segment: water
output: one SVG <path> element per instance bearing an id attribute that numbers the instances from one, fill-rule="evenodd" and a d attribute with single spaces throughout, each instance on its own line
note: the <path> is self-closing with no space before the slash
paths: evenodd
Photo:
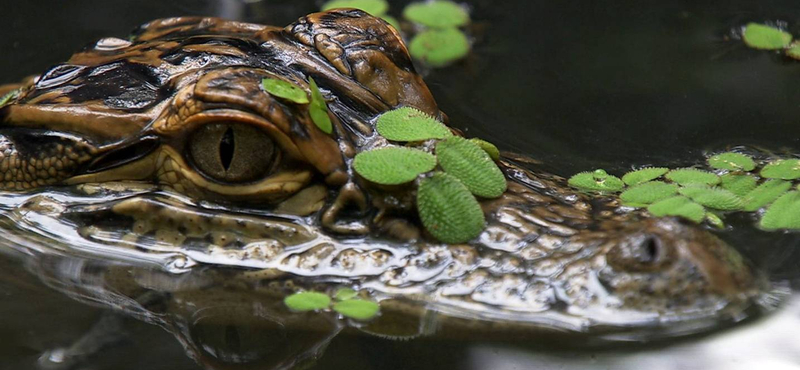
<path id="1" fill-rule="evenodd" d="M 462 64 L 428 73 L 426 79 L 442 109 L 449 115 L 453 125 L 502 147 L 542 160 L 551 171 L 564 175 L 596 167 L 619 171 L 638 164 L 689 165 L 702 160 L 702 151 L 743 144 L 798 153 L 799 143 L 800 92 L 795 88 L 800 64 L 770 53 L 748 50 L 739 42 L 725 41 L 732 28 L 750 21 L 787 21 L 791 32 L 800 35 L 800 6 L 794 1 L 679 1 L 610 5 L 606 2 L 534 2 L 523 0 L 502 2 L 472 1 L 476 45 L 474 54 Z M 800 328 L 800 301 L 792 298 L 779 313 L 731 330 L 668 345 L 630 346 L 594 351 L 512 344 L 426 340 L 399 342 L 360 336 L 333 339 L 316 369 L 381 369 L 648 368 L 661 369 L 800 368 L 800 347 L 793 332 Z M 284 25 L 319 6 L 312 1 L 284 1 L 242 2 L 233 0 L 212 2 L 176 1 L 98 2 L 18 2 L 2 12 L 4 58 L 0 59 L 0 81 L 12 81 L 66 59 L 73 51 L 97 39 L 109 36 L 125 37 L 128 30 L 153 18 L 191 14 L 212 14 L 261 23 Z M 0 256 L 0 339 L 0 369 L 32 369 L 45 351 L 70 345 L 103 317 L 103 310 L 76 301 L 43 285 L 19 264 L 23 257 L 14 254 Z M 197 369 L 172 335 L 155 326 L 131 319 L 122 321 L 126 336 L 88 361 L 92 369 Z M 760 267 L 797 285 L 800 239 L 797 235 L 778 235 L 743 228 L 723 236 Z M 397 15 L 405 2 L 395 1 L 391 12 Z M 743 218 L 731 222 L 740 226 L 750 221 Z"/>

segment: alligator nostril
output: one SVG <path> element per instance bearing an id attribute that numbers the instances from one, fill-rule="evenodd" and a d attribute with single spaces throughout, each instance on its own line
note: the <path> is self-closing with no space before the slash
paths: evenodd
<path id="1" fill-rule="evenodd" d="M 642 252 L 640 260 L 644 263 L 652 263 L 657 262 L 660 256 L 661 250 L 661 245 L 659 240 L 655 237 L 647 237 L 642 243 Z"/>

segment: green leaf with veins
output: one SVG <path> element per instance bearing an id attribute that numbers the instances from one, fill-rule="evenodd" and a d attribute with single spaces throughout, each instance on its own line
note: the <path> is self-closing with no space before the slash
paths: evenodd
<path id="1" fill-rule="evenodd" d="M 446 243 L 454 244 L 467 242 L 480 234 L 485 227 L 485 220 L 483 212 L 478 202 L 463 183 L 453 176 L 442 172 L 436 172 L 430 178 L 421 179 L 417 194 L 417 207 L 420 218 L 427 231 L 431 233 L 436 239 Z"/>
<path id="2" fill-rule="evenodd" d="M 771 205 L 767 209 L 760 221 L 760 226 L 766 230 L 787 229 L 800 229 L 800 191 L 790 191 L 781 196 Z"/>
<path id="3" fill-rule="evenodd" d="M 379 134 L 388 140 L 406 142 L 422 141 L 432 139 L 442 139 L 452 136 L 450 129 L 426 113 L 412 107 L 401 107 L 381 114 L 377 119 L 376 128 Z"/>
<path id="4" fill-rule="evenodd" d="M 699 223 L 704 219 L 706 212 L 703 206 L 684 196 L 676 196 L 662 200 L 647 207 L 647 210 L 653 215 L 657 217 L 672 216 L 680 217 Z"/>
<path id="5" fill-rule="evenodd" d="M 385 185 L 396 185 L 406 183 L 414 180 L 418 175 L 432 170 L 436 165 L 436 158 L 432 155 L 426 152 L 416 149 L 401 147 L 386 147 L 362 152 L 357 154 L 353 162 L 353 168 L 359 175 L 372 182 Z"/>
<path id="6" fill-rule="evenodd" d="M 579 189 L 596 191 L 615 192 L 622 190 L 625 186 L 622 180 L 612 175 L 607 174 L 607 172 L 601 169 L 596 169 L 598 170 L 582 172 L 572 176 L 568 181 L 568 184 Z"/>
<path id="7" fill-rule="evenodd" d="M 790 44 L 792 40 L 792 35 L 777 28 L 755 23 L 750 23 L 746 25 L 743 35 L 743 39 L 746 44 L 752 48 L 770 50 L 780 49 L 784 48 Z"/>
<path id="8" fill-rule="evenodd" d="M 743 209 L 750 212 L 755 211 L 769 204 L 779 197 L 791 188 L 792 184 L 787 181 L 777 179 L 773 179 L 765 182 L 758 186 L 744 197 L 744 204 Z"/>
<path id="9" fill-rule="evenodd" d="M 507 182 L 505 176 L 494 161 L 481 147 L 467 139 L 453 136 L 437 143 L 435 149 L 436 155 L 440 165 L 445 172 L 457 178 L 475 195 L 486 198 L 496 198 L 503 194 L 507 188 Z"/>
<path id="10" fill-rule="evenodd" d="M 755 167 L 755 163 L 752 158 L 743 154 L 732 152 L 725 152 L 713 156 L 708 159 L 709 165 L 714 168 L 735 171 L 741 170 L 746 171 L 752 171 Z"/>
<path id="11" fill-rule="evenodd" d="M 287 81 L 273 78 L 264 78 L 262 81 L 262 86 L 269 94 L 299 104 L 305 104 L 309 103 L 308 95 L 305 90 Z"/>
<path id="12" fill-rule="evenodd" d="M 330 305 L 330 298 L 327 294 L 311 291 L 297 293 L 287 296 L 284 300 L 285 305 L 291 309 L 297 311 L 308 311 L 324 309 Z"/>
<path id="13" fill-rule="evenodd" d="M 622 178 L 622 181 L 631 186 L 636 185 L 650 181 L 658 178 L 666 174 L 669 170 L 668 168 L 660 167 L 648 167 L 626 173 Z"/>
<path id="14" fill-rule="evenodd" d="M 765 178 L 772 178 L 788 180 L 800 179 L 800 159 L 780 159 L 772 162 L 763 167 L 760 172 L 760 175 Z"/>
<path id="15" fill-rule="evenodd" d="M 313 78 L 309 78 L 309 84 L 311 91 L 311 99 L 309 107 L 309 114 L 317 127 L 326 134 L 332 134 L 332 122 L 328 114 L 327 104 L 318 87 Z"/>

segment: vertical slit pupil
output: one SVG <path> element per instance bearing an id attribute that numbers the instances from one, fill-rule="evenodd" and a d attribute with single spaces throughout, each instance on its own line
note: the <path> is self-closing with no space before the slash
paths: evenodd
<path id="1" fill-rule="evenodd" d="M 219 152 L 221 163 L 226 172 L 229 168 L 234 154 L 235 146 L 235 142 L 233 129 L 230 127 L 228 127 L 221 139 L 219 146 Z"/>

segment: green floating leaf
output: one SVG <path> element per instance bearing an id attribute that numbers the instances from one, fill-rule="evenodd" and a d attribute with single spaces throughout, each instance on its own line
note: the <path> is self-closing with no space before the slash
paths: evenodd
<path id="1" fill-rule="evenodd" d="M 678 169 L 669 171 L 665 177 L 670 180 L 681 185 L 694 184 L 717 185 L 720 181 L 719 176 L 713 173 L 691 168 L 687 168 L 683 169 Z"/>
<path id="2" fill-rule="evenodd" d="M 650 204 L 670 197 L 674 195 L 678 192 L 678 186 L 675 184 L 669 184 L 659 181 L 650 181 L 632 187 L 620 194 L 620 197 L 625 204 Z"/>
<path id="3" fill-rule="evenodd" d="M 644 168 L 626 173 L 622 178 L 622 181 L 631 186 L 636 185 L 650 181 L 662 176 L 670 170 L 668 168 L 660 167 L 650 167 L 648 168 Z"/>
<path id="4" fill-rule="evenodd" d="M 309 83 L 311 90 L 311 99 L 309 107 L 309 113 L 313 121 L 318 128 L 327 134 L 332 134 L 332 123 L 328 114 L 327 104 L 318 87 L 313 78 L 309 78 Z"/>
<path id="5" fill-rule="evenodd" d="M 779 197 L 791 188 L 792 184 L 787 181 L 775 179 L 764 182 L 744 197 L 744 203 L 743 210 L 750 212 L 755 211 L 769 204 Z"/>
<path id="6" fill-rule="evenodd" d="M 790 191 L 778 198 L 765 212 L 760 222 L 760 226 L 766 230 L 787 229 L 800 229 L 800 191 Z"/>
<path id="7" fill-rule="evenodd" d="M 785 52 L 787 56 L 797 60 L 800 60 L 800 42 L 796 41 L 795 41 L 787 48 Z"/>
<path id="8" fill-rule="evenodd" d="M 413 58 L 420 60 L 434 67 L 440 67 L 465 57 L 469 52 L 470 47 L 469 42 L 465 34 L 456 28 L 450 28 L 439 30 L 429 30 L 421 32 L 412 39 L 409 45 L 409 52 Z"/>
<path id="9" fill-rule="evenodd" d="M 417 206 L 420 218 L 425 227 L 434 237 L 443 242 L 452 244 L 467 242 L 480 234 L 485 226 L 485 220 L 483 212 L 477 201 L 464 184 L 455 177 L 443 172 L 436 172 L 431 177 L 423 179 L 420 183 L 417 195 Z"/>
<path id="10" fill-rule="evenodd" d="M 774 161 L 768 164 L 760 171 L 760 175 L 765 178 L 773 178 L 778 179 L 791 180 L 800 178 L 800 159 L 784 159 Z"/>
<path id="11" fill-rule="evenodd" d="M 359 9 L 374 16 L 382 16 L 388 11 L 389 5 L 385 0 L 333 0 L 325 3 L 321 9 L 325 11 L 338 8 L 352 8 Z"/>
<path id="12" fill-rule="evenodd" d="M 706 214 L 705 210 L 703 206 L 694 202 L 688 198 L 683 196 L 675 196 L 655 203 L 647 207 L 647 210 L 653 215 L 657 217 L 672 216 L 680 217 L 699 223 L 703 220 Z"/>
<path id="13" fill-rule="evenodd" d="M 283 80 L 271 78 L 266 78 L 262 79 L 262 87 L 271 95 L 291 101 L 300 104 L 305 104 L 309 103 L 308 95 L 305 90 L 289 82 Z"/>
<path id="14" fill-rule="evenodd" d="M 480 147 L 495 161 L 499 160 L 500 154 L 498 148 L 493 144 L 484 140 L 476 138 L 473 138 L 468 140 L 476 144 Z"/>
<path id="15" fill-rule="evenodd" d="M 349 299 L 338 302 L 333 305 L 333 310 L 349 318 L 360 320 L 366 320 L 375 317 L 379 311 L 379 307 L 378 303 L 372 301 L 357 299 Z"/>
<path id="16" fill-rule="evenodd" d="M 436 165 L 436 158 L 432 155 L 426 152 L 415 149 L 399 147 L 387 147 L 358 153 L 353 162 L 353 167 L 358 174 L 368 180 L 379 184 L 388 185 L 396 185 L 406 183 L 414 180 L 418 175 L 432 170 Z"/>
<path id="17" fill-rule="evenodd" d="M 16 89 L 7 93 L 1 97 L 0 98 L 0 107 L 2 107 L 9 103 L 12 99 L 14 99 L 19 95 L 20 91 L 20 89 Z"/>
<path id="18" fill-rule="evenodd" d="M 286 297 L 284 300 L 285 305 L 291 309 L 297 311 L 309 311 L 323 309 L 327 308 L 330 304 L 331 299 L 328 295 L 320 292 L 306 291 L 308 292 L 300 292 Z"/>
<path id="19" fill-rule="evenodd" d="M 408 142 L 415 141 L 420 141 L 432 139 L 443 139 L 452 135 L 451 131 L 446 126 L 429 115 L 415 108 L 409 107 L 402 107 L 386 112 L 379 116 L 376 124 L 376 128 L 379 134 L 388 140 Z"/>
<path id="20" fill-rule="evenodd" d="M 581 189 L 586 190 L 601 191 L 614 192 L 622 190 L 625 186 L 622 180 L 614 176 L 607 174 L 603 169 L 599 169 L 592 172 L 581 172 L 571 177 L 568 181 L 569 185 Z"/>
<path id="21" fill-rule="evenodd" d="M 442 28 L 457 27 L 465 25 L 469 22 L 469 14 L 462 6 L 450 1 L 429 1 L 425 2 L 418 2 L 409 4 L 403 11 L 403 16 L 410 21 L 432 28 Z"/>
<path id="22" fill-rule="evenodd" d="M 729 191 L 721 188 L 705 186 L 706 185 L 690 185 L 692 186 L 683 187 L 679 190 L 680 194 L 688 197 L 697 203 L 707 207 L 720 210 L 729 211 L 740 209 L 743 205 L 743 201 L 740 197 Z"/>
<path id="23" fill-rule="evenodd" d="M 334 297 L 337 301 L 342 301 L 352 299 L 356 297 L 358 293 L 353 289 L 349 288 L 340 288 L 335 292 Z"/>
<path id="24" fill-rule="evenodd" d="M 444 171 L 458 179 L 475 195 L 487 198 L 497 198 L 506 191 L 507 183 L 505 176 L 488 154 L 478 145 L 466 139 L 454 136 L 438 142 L 435 148 L 439 163 Z"/>
<path id="25" fill-rule="evenodd" d="M 724 229 L 725 227 L 724 221 L 717 215 L 711 212 L 707 212 L 705 216 L 705 220 L 711 225 L 719 229 Z"/>
<path id="26" fill-rule="evenodd" d="M 755 167 L 755 163 L 752 158 L 743 154 L 732 152 L 728 152 L 715 155 L 709 158 L 708 161 L 709 165 L 714 168 L 735 171 L 743 170 L 744 171 L 752 171 Z"/>
<path id="27" fill-rule="evenodd" d="M 744 42 L 750 47 L 757 49 L 773 50 L 784 48 L 790 44 L 792 40 L 792 35 L 777 28 L 755 23 L 750 23 L 746 25 L 743 35 Z"/>
<path id="28" fill-rule="evenodd" d="M 721 176 L 721 187 L 741 197 L 743 197 L 756 188 L 758 179 L 751 175 L 742 175 L 729 173 Z"/>

